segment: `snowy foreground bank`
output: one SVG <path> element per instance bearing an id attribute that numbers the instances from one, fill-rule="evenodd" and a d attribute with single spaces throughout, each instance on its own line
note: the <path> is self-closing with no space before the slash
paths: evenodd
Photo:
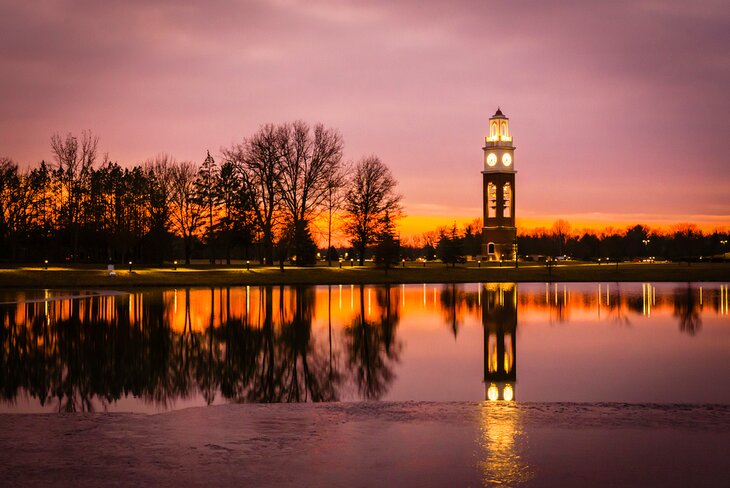
<path id="1" fill-rule="evenodd" d="M 730 406 L 590 404 L 342 403 L 334 404 L 281 404 L 231 405 L 196 408 L 149 416 L 137 414 L 0 415 L 0 478 L 2 484 L 131 485 L 352 486 L 489 486 L 493 484 L 538 486 L 726 486 L 730 477 Z"/>

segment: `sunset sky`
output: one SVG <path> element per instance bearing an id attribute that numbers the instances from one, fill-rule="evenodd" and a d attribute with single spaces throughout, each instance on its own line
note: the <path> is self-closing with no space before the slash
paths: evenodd
<path id="1" fill-rule="evenodd" d="M 213 0 L 192 5 L 176 1 L 0 1 L 0 153 L 24 165 L 51 159 L 49 135 L 90 129 L 99 136 L 101 152 L 123 165 L 133 165 L 164 151 L 179 160 L 202 162 L 208 148 L 214 156 L 267 122 L 278 123 L 300 119 L 339 129 L 344 137 L 346 160 L 377 154 L 395 173 L 408 217 L 400 223 L 405 234 L 481 217 L 482 148 L 488 119 L 499 105 L 509 118 L 514 138 L 518 226 L 549 226 L 560 217 L 576 227 L 643 223 L 660 226 L 689 221 L 708 229 L 730 225 L 730 2 L 718 1 L 513 2 L 497 1 L 239 1 Z"/>

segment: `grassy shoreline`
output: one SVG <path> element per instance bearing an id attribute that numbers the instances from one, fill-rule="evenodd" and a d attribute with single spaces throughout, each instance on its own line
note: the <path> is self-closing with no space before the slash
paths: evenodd
<path id="1" fill-rule="evenodd" d="M 319 266 L 308 268 L 286 267 L 283 272 L 277 267 L 251 266 L 250 271 L 244 266 L 178 266 L 176 270 L 171 267 L 134 267 L 131 273 L 128 268 L 118 268 L 115 276 L 109 276 L 105 267 L 99 265 L 38 267 L 22 266 L 0 268 L 0 288 L 72 288 L 77 287 L 100 288 L 121 288 L 147 286 L 212 286 L 354 284 L 419 283 L 517 282 L 673 282 L 696 281 L 730 281 L 730 263 L 623 263 L 619 264 L 569 263 L 558 265 L 549 270 L 543 265 L 532 263 L 521 264 L 518 269 L 505 265 L 479 266 L 470 264 L 448 268 L 442 264 L 430 263 L 425 267 L 414 262 L 405 267 L 392 268 L 388 272 L 371 266 Z"/>

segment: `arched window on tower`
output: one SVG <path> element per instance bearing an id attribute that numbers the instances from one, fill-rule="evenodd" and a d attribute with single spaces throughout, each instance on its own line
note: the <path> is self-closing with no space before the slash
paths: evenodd
<path id="1" fill-rule="evenodd" d="M 502 123 L 501 128 L 501 134 L 503 138 L 506 138 L 507 136 L 507 125 L 506 123 Z"/>
<path id="2" fill-rule="evenodd" d="M 503 188 L 503 217 L 511 218 L 512 196 L 512 192 L 510 183 L 506 183 Z"/>
<path id="3" fill-rule="evenodd" d="M 512 370 L 514 365 L 513 349 L 513 345 L 512 343 L 513 339 L 511 334 L 505 334 L 504 339 L 504 349 L 505 353 L 504 356 L 504 372 L 509 374 Z"/>
<path id="4" fill-rule="evenodd" d="M 488 337 L 487 344 L 487 368 L 489 373 L 494 373 L 498 372 L 498 356 L 497 341 L 498 339 L 496 333 L 490 333 Z"/>
<path id="5" fill-rule="evenodd" d="M 498 124 L 494 123 L 492 125 L 491 123 L 491 128 L 490 137 L 492 138 L 496 138 L 497 136 L 497 125 Z"/>
<path id="6" fill-rule="evenodd" d="M 497 189 L 495 184 L 489 181 L 487 188 L 487 192 L 488 200 L 487 205 L 488 209 L 487 216 L 489 218 L 496 218 L 497 198 Z"/>

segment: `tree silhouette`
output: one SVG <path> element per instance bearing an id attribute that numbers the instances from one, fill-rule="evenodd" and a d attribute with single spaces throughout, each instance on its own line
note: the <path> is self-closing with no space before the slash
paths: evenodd
<path id="1" fill-rule="evenodd" d="M 216 218 L 218 211 L 219 194 L 216 190 L 216 184 L 219 179 L 219 169 L 209 151 L 205 159 L 199 169 L 194 183 L 195 187 L 195 197 L 207 222 L 205 231 L 209 253 L 209 263 L 215 264 L 215 249 L 214 236 L 216 232 Z"/>
<path id="2" fill-rule="evenodd" d="M 70 133 L 63 138 L 57 133 L 51 137 L 51 147 L 56 163 L 56 176 L 61 185 L 60 202 L 62 224 L 64 229 L 70 234 L 72 249 L 72 260 L 77 261 L 79 253 L 79 244 L 80 220 L 82 203 L 88 188 L 88 180 L 97 155 L 98 138 L 89 131 L 83 131 L 80 143 L 77 137 Z"/>
<path id="3" fill-rule="evenodd" d="M 463 256 L 463 249 L 462 242 L 457 231 L 455 222 L 448 235 L 442 233 L 439 240 L 438 251 L 443 262 L 454 267 L 456 263 L 464 259 Z"/>
<path id="4" fill-rule="evenodd" d="M 230 265 L 232 249 L 235 243 L 242 245 L 246 251 L 245 257 L 249 257 L 247 252 L 253 238 L 254 225 L 253 220 L 253 199 L 244 185 L 242 180 L 238 177 L 237 168 L 232 162 L 227 161 L 221 165 L 215 184 L 215 190 L 220 206 L 221 213 L 218 225 L 218 235 L 217 239 L 221 241 L 225 250 L 226 262 Z"/>
<path id="5" fill-rule="evenodd" d="M 375 262 L 384 268 L 387 274 L 389 268 L 398 262 L 400 246 L 399 241 L 396 239 L 394 226 L 387 210 L 383 219 L 382 229 L 377 239 L 377 245 L 375 251 Z"/>
<path id="6" fill-rule="evenodd" d="M 189 162 L 176 163 L 172 168 L 172 218 L 173 226 L 182 238 L 184 243 L 185 259 L 186 264 L 190 264 L 193 245 L 202 222 L 202 210 L 197 199 L 195 190 L 196 172 L 194 165 Z"/>
<path id="7" fill-rule="evenodd" d="M 246 138 L 243 142 L 223 151 L 225 157 L 238 169 L 243 186 L 253 202 L 252 209 L 257 231 L 261 233 L 260 243 L 262 248 L 261 259 L 262 264 L 273 264 L 275 231 L 280 222 L 282 197 L 279 191 L 279 183 L 282 171 L 279 155 L 279 137 L 278 130 L 273 124 L 265 124 L 252 137 Z"/>
<path id="8" fill-rule="evenodd" d="M 326 128 L 321 124 L 316 124 L 312 130 L 304 121 L 297 121 L 290 124 L 285 124 L 277 128 L 281 170 L 278 182 L 287 221 L 292 230 L 291 241 L 297 264 L 314 264 L 314 255 L 309 251 L 311 239 L 309 227 L 312 218 L 322 210 L 332 188 L 333 176 L 338 172 L 341 162 L 343 147 L 342 136 L 335 130 Z"/>
<path id="9" fill-rule="evenodd" d="M 173 176 L 172 169 L 174 161 L 168 154 L 161 154 L 145 163 L 145 172 L 147 176 L 147 190 L 149 206 L 149 231 L 147 245 L 151 248 L 153 260 L 159 264 L 169 257 L 169 249 L 171 245 L 171 236 L 169 229 L 171 218 L 171 203 L 173 195 L 172 180 Z"/>
<path id="10" fill-rule="evenodd" d="M 366 248 L 382 233 L 386 213 L 393 220 L 402 216 L 402 209 L 400 204 L 401 196 L 395 193 L 397 183 L 387 166 L 375 156 L 362 159 L 355 167 L 353 176 L 348 186 L 345 199 L 345 232 L 350 237 L 353 247 L 358 250 L 360 266 L 364 264 Z"/>

